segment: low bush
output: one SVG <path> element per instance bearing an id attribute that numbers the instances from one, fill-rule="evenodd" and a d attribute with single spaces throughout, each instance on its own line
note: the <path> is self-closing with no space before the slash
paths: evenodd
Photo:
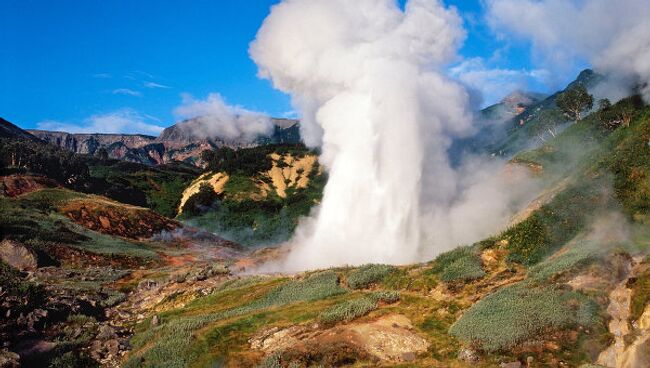
<path id="1" fill-rule="evenodd" d="M 343 321 L 348 322 L 365 315 L 377 308 L 377 302 L 367 297 L 362 297 L 360 298 L 351 300 L 340 303 L 320 314 L 319 319 L 323 324 L 330 325 Z"/>
<path id="2" fill-rule="evenodd" d="M 579 268 L 587 265 L 599 259 L 603 254 L 604 247 L 598 247 L 598 244 L 590 242 L 578 242 L 573 244 L 565 251 L 559 255 L 548 258 L 529 269 L 528 274 L 529 278 L 536 281 L 544 281 L 568 271 L 573 271 Z"/>
<path id="3" fill-rule="evenodd" d="M 501 289 L 479 301 L 467 310 L 451 327 L 449 332 L 464 342 L 489 352 L 505 350 L 532 338 L 536 338 L 543 332 L 549 329 L 565 329 L 579 324 L 588 326 L 598 321 L 598 307 L 594 302 L 583 295 L 575 292 L 568 292 L 549 287 L 533 287 L 526 283 L 522 283 Z"/>
<path id="4" fill-rule="evenodd" d="M 331 325 L 340 322 L 348 322 L 365 315 L 374 310 L 378 307 L 379 302 L 393 303 L 399 300 L 400 296 L 398 292 L 392 291 L 382 291 L 369 294 L 359 298 L 342 302 L 327 310 L 319 315 L 319 320 L 326 325 Z"/>
<path id="5" fill-rule="evenodd" d="M 650 305 L 650 270 L 649 270 L 637 277 L 634 281 L 630 286 L 632 290 L 631 309 L 631 314 L 630 316 L 631 320 L 635 321 L 639 319 L 648 305 Z"/>
<path id="6" fill-rule="evenodd" d="M 442 280 L 446 282 L 465 281 L 469 281 L 481 278 L 485 275 L 478 250 L 473 247 L 460 247 L 442 254 L 437 257 L 430 272 L 438 274 Z"/>
<path id="7" fill-rule="evenodd" d="M 361 289 L 366 288 L 373 284 L 380 282 L 388 275 L 396 269 L 395 267 L 389 265 L 373 264 L 367 264 L 350 272 L 347 278 L 348 286 L 353 289 Z"/>

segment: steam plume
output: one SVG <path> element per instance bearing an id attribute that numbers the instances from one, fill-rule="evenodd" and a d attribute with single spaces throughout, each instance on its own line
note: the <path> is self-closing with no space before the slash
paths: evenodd
<path id="1" fill-rule="evenodd" d="M 538 60 L 551 70 L 561 73 L 566 73 L 578 63 L 590 62 L 599 72 L 616 77 L 616 82 L 625 81 L 629 87 L 640 85 L 646 101 L 650 100 L 650 3 L 646 0 L 588 0 L 487 0 L 487 19 L 495 30 L 517 36 L 531 41 Z"/>
<path id="2" fill-rule="evenodd" d="M 273 127 L 271 120 L 267 115 L 257 112 L 247 110 L 240 107 L 228 105 L 218 93 L 210 93 L 205 100 L 198 100 L 188 94 L 182 94 L 183 104 L 175 109 L 175 115 L 181 118 L 194 119 L 197 123 L 181 125 L 181 127 L 189 130 L 194 136 L 201 137 L 217 138 L 228 140 L 250 143 L 260 136 L 272 135 Z"/>
<path id="3" fill-rule="evenodd" d="M 459 224 L 445 215 L 457 205 L 465 206 L 476 197 L 467 194 L 476 183 L 464 183 L 449 163 L 447 151 L 453 139 L 472 132 L 468 93 L 458 84 L 446 78 L 440 71 L 452 60 L 465 37 L 461 19 L 454 8 L 446 8 L 437 0 L 410 0 L 402 11 L 394 0 L 285 0 L 270 11 L 249 51 L 260 69 L 260 75 L 271 80 L 276 88 L 291 94 L 295 107 L 301 114 L 302 135 L 308 145 L 322 147 L 321 162 L 329 171 L 329 180 L 318 213 L 302 222 L 295 236 L 286 268 L 299 269 L 371 262 L 406 263 L 415 261 L 424 253 L 436 253 L 430 248 L 423 252 L 421 244 L 449 248 L 457 244 L 442 243 L 458 237 L 458 229 L 436 229 L 435 225 Z M 481 210 L 474 217 L 489 215 Z M 490 200 L 484 207 L 493 210 Z M 431 245 L 434 240 L 442 242 Z"/>

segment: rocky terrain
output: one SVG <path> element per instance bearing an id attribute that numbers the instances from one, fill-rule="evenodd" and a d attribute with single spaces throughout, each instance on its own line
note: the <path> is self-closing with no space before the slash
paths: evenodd
<path id="1" fill-rule="evenodd" d="M 237 140 L 227 140 L 217 136 L 211 137 L 200 132 L 206 131 L 199 126 L 204 123 L 199 119 L 190 119 L 176 124 L 163 130 L 159 137 L 140 135 L 114 134 L 75 134 L 63 132 L 55 132 L 39 130 L 30 130 L 29 133 L 42 140 L 75 153 L 93 155 L 100 155 L 103 151 L 110 158 L 150 165 L 157 165 L 177 161 L 193 163 L 200 163 L 200 155 L 202 151 L 222 147 L 239 148 L 256 146 L 261 144 L 276 143 L 300 143 L 298 121 L 287 119 L 271 119 L 275 129 L 271 137 L 260 137 L 253 142 L 249 142 Z"/>

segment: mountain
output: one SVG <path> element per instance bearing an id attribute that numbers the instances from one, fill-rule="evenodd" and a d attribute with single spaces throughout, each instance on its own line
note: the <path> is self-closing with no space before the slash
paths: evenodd
<path id="1" fill-rule="evenodd" d="M 114 134 L 80 134 L 35 130 L 28 131 L 40 139 L 75 153 L 97 155 L 104 149 L 110 158 L 150 165 L 158 165 L 175 161 L 181 161 L 193 164 L 200 163 L 200 155 L 202 151 L 222 147 L 241 148 L 258 146 L 262 144 L 287 143 L 300 143 L 299 121 L 288 119 L 271 119 L 274 129 L 273 134 L 268 137 L 259 137 L 252 142 L 237 140 L 229 140 L 218 137 L 209 137 L 202 133 L 207 130 L 200 125 L 204 124 L 201 119 L 188 119 L 167 128 L 157 137 L 142 135 Z"/>
<path id="2" fill-rule="evenodd" d="M 35 136 L 4 119 L 0 117 L 0 138 L 18 138 L 30 140 L 39 140 Z"/>

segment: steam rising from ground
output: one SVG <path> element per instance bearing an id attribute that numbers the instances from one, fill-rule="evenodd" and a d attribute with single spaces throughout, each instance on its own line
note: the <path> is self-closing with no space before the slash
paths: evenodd
<path id="1" fill-rule="evenodd" d="M 640 83 L 646 101 L 650 100 L 650 3 L 646 0 L 519 0 L 487 0 L 488 20 L 495 30 L 520 37 L 531 41 L 537 58 L 551 70 L 558 72 L 567 72 L 578 62 L 589 62 L 601 73 L 616 77 L 613 81 L 633 87 Z"/>
<path id="2" fill-rule="evenodd" d="M 218 93 L 210 93 L 205 100 L 198 100 L 188 94 L 183 94 L 183 104 L 175 109 L 175 113 L 179 118 L 194 119 L 199 123 L 187 127 L 193 135 L 200 137 L 219 138 L 227 140 L 238 141 L 250 143 L 260 136 L 270 136 L 273 131 L 273 125 L 270 118 L 264 114 L 247 110 L 240 107 L 228 105 Z"/>
<path id="3" fill-rule="evenodd" d="M 276 88 L 291 94 L 294 105 L 300 111 L 302 134 L 308 145 L 322 147 L 321 162 L 330 173 L 322 203 L 315 214 L 301 223 L 292 242 L 293 246 L 285 268 L 299 269 L 371 262 L 404 263 L 417 261 L 425 254 L 439 253 L 464 241 L 476 240 L 490 233 L 510 209 L 501 180 L 488 180 L 500 171 L 485 171 L 484 166 L 473 164 L 474 169 L 455 170 L 450 166 L 447 150 L 454 138 L 472 134 L 468 92 L 439 72 L 454 57 L 465 36 L 461 19 L 454 8 L 445 8 L 438 0 L 410 0 L 402 11 L 394 0 L 286 0 L 272 8 L 249 51 L 259 67 L 261 76 L 270 79 Z"/>

